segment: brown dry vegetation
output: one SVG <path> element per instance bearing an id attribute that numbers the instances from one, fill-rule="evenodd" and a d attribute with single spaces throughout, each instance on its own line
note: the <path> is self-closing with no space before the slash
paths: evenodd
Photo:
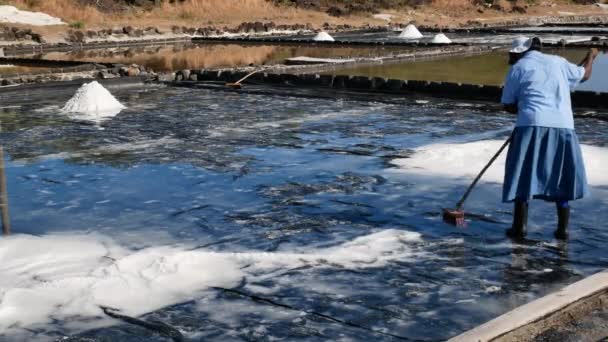
<path id="1" fill-rule="evenodd" d="M 123 6 L 117 11 L 104 11 L 85 3 L 95 3 L 81 0 L 0 0 L 0 3 L 12 4 L 22 9 L 45 12 L 61 18 L 65 21 L 85 29 L 126 25 L 141 26 L 155 26 L 166 29 L 172 25 L 199 26 L 213 25 L 218 26 L 235 26 L 246 21 L 273 21 L 278 24 L 310 23 L 316 27 L 321 27 L 323 23 L 361 25 L 369 24 L 376 25 L 386 24 L 386 21 L 373 18 L 370 12 L 359 12 L 343 17 L 333 17 L 322 11 L 275 4 L 268 0 L 186 0 L 175 3 L 163 2 L 160 7 L 150 9 L 134 6 Z M 469 20 L 480 20 L 488 22 L 521 16 L 521 14 L 485 9 L 480 4 L 487 0 L 417 0 L 410 3 L 415 4 L 423 4 L 418 6 L 398 6 L 392 9 L 379 8 L 382 12 L 394 15 L 393 22 L 404 23 L 414 21 L 420 24 L 432 24 L 447 25 L 463 23 Z M 583 6 L 575 4 L 575 0 L 520 0 L 516 1 L 500 0 L 492 1 L 497 3 L 502 1 L 507 7 L 517 3 L 530 5 L 527 15 L 558 15 L 562 12 L 592 14 L 598 14 L 599 8 L 591 6 Z M 347 3 L 351 0 L 330 0 L 336 2 Z M 364 0 L 370 3 L 380 0 Z M 403 4 L 411 2 L 399 0 Z"/>
<path id="2" fill-rule="evenodd" d="M 83 5 L 76 0 L 10 0 L 5 2 L 22 9 L 44 12 L 61 18 L 68 23 L 82 23 L 85 28 L 127 24 L 139 26 L 143 25 L 166 27 L 173 25 L 236 25 L 246 21 L 274 21 L 278 23 L 296 23 L 317 22 L 321 20 L 333 21 L 325 14 L 313 11 L 284 6 L 277 6 L 265 0 L 187 0 L 180 3 L 164 3 L 159 7 L 149 10 L 131 6 L 117 12 L 104 12 L 93 6 Z"/>

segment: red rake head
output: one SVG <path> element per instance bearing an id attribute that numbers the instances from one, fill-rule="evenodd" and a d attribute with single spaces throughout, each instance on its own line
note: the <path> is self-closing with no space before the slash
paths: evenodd
<path id="1" fill-rule="evenodd" d="M 466 225 L 464 212 L 463 210 L 453 209 L 443 209 L 443 221 L 446 223 L 459 227 L 465 227 Z"/>

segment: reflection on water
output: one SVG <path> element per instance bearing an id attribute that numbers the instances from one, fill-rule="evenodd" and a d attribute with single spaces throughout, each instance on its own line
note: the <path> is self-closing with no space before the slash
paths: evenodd
<path id="1" fill-rule="evenodd" d="M 258 45 L 218 44 L 205 44 L 201 45 L 181 45 L 146 47 L 86 50 L 71 52 L 52 52 L 35 56 L 41 58 L 55 60 L 69 60 L 118 63 L 129 64 L 134 63 L 147 66 L 156 71 L 172 71 L 186 69 L 213 68 L 268 64 L 283 63 L 286 58 L 301 56 L 324 58 L 341 57 L 374 57 L 409 51 L 407 48 L 373 47 L 352 48 L 348 47 L 315 47 L 293 46 Z"/>
<path id="2" fill-rule="evenodd" d="M 424 80 L 454 82 L 478 84 L 501 85 L 508 70 L 507 57 L 506 53 L 493 53 L 485 55 L 452 57 L 443 59 L 368 66 L 343 68 L 330 72 L 332 74 L 356 75 L 409 80 Z M 599 56 L 594 65 L 594 73 L 591 79 L 579 87 L 580 90 L 588 90 L 608 92 L 608 80 L 605 76 L 608 71 L 608 56 L 604 53 Z M 577 64 L 583 59 L 587 50 L 567 49 L 569 50 L 550 50 L 545 52 L 560 55 Z"/>
<path id="3" fill-rule="evenodd" d="M 141 247 L 190 243 L 198 250 L 228 253 L 236 251 L 277 252 L 329 248 L 371 233 L 391 229 L 422 234 L 412 256 L 389 260 L 382 266 L 346 267 L 319 256 L 316 263 L 302 262 L 291 268 L 254 264 L 242 269 L 256 271 L 243 278 L 237 290 L 272 300 L 264 302 L 216 290 L 192 294 L 192 300 L 162 308 L 143 317 L 164 321 L 196 340 L 394 340 L 373 330 L 419 340 L 443 340 L 607 265 L 606 188 L 594 188 L 593 197 L 574 203 L 571 238 L 567 247 L 556 247 L 551 234 L 556 221 L 552 206 L 535 200 L 530 209 L 530 240 L 524 244 L 513 244 L 503 236 L 510 220 L 510 206 L 500 203 L 500 184 L 482 182 L 470 198 L 469 209 L 492 215 L 500 224 L 473 219 L 466 230 L 443 225 L 438 211 L 459 197 L 469 178 L 447 179 L 432 174 L 414 175 L 398 171 L 388 163 L 395 158 L 408 158 L 414 148 L 434 143 L 452 143 L 505 138 L 515 118 L 506 114 L 479 112 L 474 104 L 437 100 L 421 105 L 403 98 L 374 102 L 318 97 L 289 97 L 192 89 L 153 87 L 110 90 L 128 108 L 102 125 L 103 130 L 65 116 L 59 110 L 74 90 L 57 88 L 29 92 L 29 101 L 0 94 L 3 106 L 15 106 L 0 111 L 3 128 L 0 138 L 10 159 L 7 163 L 14 231 L 44 236 L 52 232 L 100 234 Z M 102 340 L 141 341 L 149 337 L 149 332 L 123 325 L 84 331 L 81 336 Z M 29 336 L 76 334 L 77 311 L 69 323 L 50 317 L 48 325 L 32 328 L 15 326 Z M 602 146 L 608 145 L 608 123 L 589 119 L 578 122 L 581 141 Z M 323 320 L 309 312 L 335 317 L 338 321 Z"/>
<path id="4" fill-rule="evenodd" d="M 24 74 L 42 72 L 46 71 L 51 70 L 51 68 L 41 67 L 34 67 L 14 65 L 0 65 L 0 75 Z"/>

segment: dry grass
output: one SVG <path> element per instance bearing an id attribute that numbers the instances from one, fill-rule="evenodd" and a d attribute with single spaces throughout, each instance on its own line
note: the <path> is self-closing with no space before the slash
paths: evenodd
<path id="1" fill-rule="evenodd" d="M 264 0 L 187 0 L 182 3 L 175 4 L 163 3 L 161 8 L 151 12 L 151 16 L 160 13 L 176 18 L 194 19 L 198 20 L 230 23 L 228 22 L 241 21 L 270 20 L 273 18 L 296 18 L 299 11 L 290 7 L 282 8 L 275 6 Z"/>
<path id="2" fill-rule="evenodd" d="M 430 6 L 437 9 L 441 9 L 449 14 L 450 11 L 456 9 L 456 10 L 469 9 L 475 7 L 471 0 L 433 0 Z"/>
<path id="3" fill-rule="evenodd" d="M 147 11 L 134 7 L 119 13 L 104 13 L 94 7 L 80 5 L 77 0 L 9 0 L 6 2 L 22 9 L 44 12 L 60 18 L 69 23 L 83 23 L 85 28 L 115 25 L 158 26 L 165 28 L 175 24 L 180 25 L 200 26 L 211 25 L 237 25 L 246 21 L 274 21 L 278 23 L 306 23 L 321 24 L 326 21 L 333 22 L 346 22 L 346 20 L 332 18 L 323 13 L 298 9 L 291 7 L 279 7 L 265 0 L 188 0 L 175 4 L 163 3 L 162 7 Z"/>
<path id="4" fill-rule="evenodd" d="M 102 22 L 107 15 L 103 14 L 94 7 L 78 5 L 76 1 L 72 0 L 12 0 L 7 2 L 21 9 L 44 12 L 57 17 L 61 18 L 68 23 L 75 22 L 93 23 Z"/>
<path id="5" fill-rule="evenodd" d="M 69 23 L 81 23 L 85 29 L 130 25 L 140 27 L 155 26 L 165 30 L 174 25 L 197 27 L 210 25 L 221 26 L 235 26 L 246 21 L 273 21 L 278 24 L 302 24 L 309 23 L 316 27 L 320 27 L 326 22 L 333 24 L 349 24 L 358 26 L 366 24 L 376 24 L 385 25 L 385 21 L 373 19 L 370 14 L 365 14 L 336 18 L 321 12 L 276 6 L 265 0 L 188 0 L 175 4 L 164 3 L 162 7 L 147 11 L 133 7 L 122 12 L 109 14 L 92 7 L 79 5 L 78 0 L 0 0 L 23 9 L 41 11 L 60 18 Z M 406 23 L 413 20 L 420 24 L 446 26 L 481 18 L 485 21 L 499 20 L 522 15 L 487 10 L 484 14 L 477 13 L 477 8 L 472 4 L 472 0 L 433 0 L 432 3 L 416 9 L 387 10 L 382 12 L 395 15 L 395 22 Z M 554 0 L 558 7 L 536 6 L 529 9 L 528 15 L 558 15 L 560 10 L 579 13 L 596 14 L 597 7 L 572 5 L 571 0 Z"/>

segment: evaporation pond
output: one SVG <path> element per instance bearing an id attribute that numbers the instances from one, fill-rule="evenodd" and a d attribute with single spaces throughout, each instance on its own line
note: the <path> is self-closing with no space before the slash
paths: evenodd
<path id="1" fill-rule="evenodd" d="M 51 52 L 37 55 L 33 57 L 54 60 L 62 60 L 111 63 L 135 64 L 144 65 L 158 72 L 191 69 L 230 67 L 246 66 L 252 64 L 256 65 L 284 63 L 287 58 L 303 56 L 322 58 L 376 57 L 407 52 L 412 48 L 402 47 L 325 47 L 319 46 L 311 47 L 292 45 L 258 45 L 250 44 L 246 45 L 232 44 L 205 44 L 197 45 L 190 44 L 186 45 L 170 45 L 82 50 L 70 52 Z"/>
<path id="2" fill-rule="evenodd" d="M 381 65 L 367 66 L 359 66 L 337 69 L 327 74 L 351 75 L 409 80 L 422 80 L 478 84 L 495 85 L 502 85 L 509 66 L 507 63 L 508 57 L 506 53 L 491 53 L 482 55 L 450 57 L 446 58 L 413 62 L 395 63 L 386 63 Z M 594 64 L 593 74 L 590 80 L 580 85 L 577 89 L 601 92 L 608 92 L 608 79 L 604 76 L 608 71 L 608 55 L 601 53 Z M 587 50 L 577 49 L 570 49 L 566 50 L 551 50 L 546 52 L 560 55 L 577 64 L 583 59 Z"/>
<path id="3" fill-rule="evenodd" d="M 456 228 L 440 222 L 440 208 L 453 206 L 470 181 L 509 133 L 514 117 L 489 111 L 473 103 L 399 98 L 339 98 L 325 91 L 301 96 L 295 89 L 289 97 L 249 85 L 241 92 L 151 86 L 107 87 L 128 108 L 105 121 L 89 122 L 87 116 L 61 114 L 60 109 L 76 90 L 75 86 L 40 87 L 0 92 L 1 142 L 4 150 L 13 236 L 0 239 L 0 340 L 49 340 L 69 336 L 100 340 L 145 341 L 163 340 L 142 328 L 106 318 L 98 305 L 114 307 L 124 314 L 171 325 L 193 340 L 392 340 L 396 337 L 424 341 L 444 340 L 529 301 L 606 267 L 608 182 L 604 166 L 608 159 L 608 123 L 588 118 L 576 121 L 592 188 L 591 197 L 573 203 L 570 243 L 558 244 L 551 235 L 557 222 L 552 204 L 532 201 L 528 243 L 514 244 L 503 236 L 511 221 L 510 205 L 501 203 L 501 159 L 489 172 L 467 202 L 468 228 Z"/>

